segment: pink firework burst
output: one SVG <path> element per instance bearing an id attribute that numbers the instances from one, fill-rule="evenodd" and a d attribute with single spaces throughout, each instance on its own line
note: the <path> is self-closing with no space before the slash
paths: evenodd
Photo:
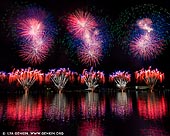
<path id="1" fill-rule="evenodd" d="M 29 40 L 33 38 L 42 36 L 44 29 L 45 26 L 42 24 L 44 23 L 34 18 L 27 18 L 29 19 L 20 20 L 17 28 L 19 30 L 19 34 L 20 36 L 25 38 Z"/>
<path id="2" fill-rule="evenodd" d="M 98 35 L 99 32 L 97 28 L 96 30 L 90 32 L 86 32 L 82 38 L 83 42 L 83 46 L 81 47 L 79 47 L 78 52 L 79 52 L 78 55 L 79 58 L 82 63 L 87 64 L 91 66 L 96 66 L 96 64 L 99 64 L 99 60 L 101 59 L 102 55 L 102 50 L 101 41 Z"/>
<path id="3" fill-rule="evenodd" d="M 96 66 L 96 64 L 99 64 L 99 60 L 101 59 L 102 55 L 102 50 L 101 46 L 92 46 L 88 44 L 86 44 L 82 45 L 82 46 L 78 48 L 78 57 L 83 64 L 86 64 L 92 66 Z"/>
<path id="4" fill-rule="evenodd" d="M 31 44 L 27 44 L 21 45 L 21 50 L 19 51 L 19 55 L 23 60 L 24 61 L 29 63 L 33 65 L 37 64 L 41 64 L 46 58 L 47 54 L 48 56 L 49 48 L 49 43 L 50 43 L 53 41 L 49 38 L 40 38 L 32 40 Z"/>
<path id="5" fill-rule="evenodd" d="M 164 45 L 163 42 L 161 40 L 157 39 L 158 38 L 154 35 L 150 33 L 145 33 L 144 35 L 140 35 L 139 37 L 133 39 L 135 40 L 131 41 L 130 46 L 130 50 L 135 57 L 142 58 L 145 60 L 150 60 L 152 58 L 156 58 L 156 56 L 160 54 L 164 48 L 163 49 Z"/>
<path id="6" fill-rule="evenodd" d="M 97 24 L 94 17 L 88 12 L 80 11 L 82 10 L 77 10 L 76 12 L 69 15 L 67 19 L 67 27 L 69 31 L 70 32 L 77 37 L 82 37 L 80 36 L 84 35 L 84 33 L 92 31 L 97 25 Z"/>
<path id="7" fill-rule="evenodd" d="M 21 45 L 20 44 L 21 49 L 19 51 L 19 56 L 25 61 L 30 64 L 34 64 L 34 65 L 42 63 L 45 59 L 48 54 L 48 52 L 52 45 L 54 36 L 55 32 L 56 33 L 54 24 L 53 26 L 53 21 L 51 16 L 44 10 L 38 7 L 30 6 L 26 8 L 23 8 L 22 13 L 22 15 L 20 12 L 16 18 L 15 24 L 16 26 L 16 32 L 18 35 Z"/>

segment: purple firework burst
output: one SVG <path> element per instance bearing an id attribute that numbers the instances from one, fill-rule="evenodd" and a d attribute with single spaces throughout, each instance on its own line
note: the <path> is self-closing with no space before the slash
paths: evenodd
<path id="1" fill-rule="evenodd" d="M 152 58 L 156 58 L 162 51 L 163 49 L 164 51 L 164 46 L 163 42 L 156 37 L 157 36 L 151 33 L 153 32 L 149 33 L 148 32 L 144 34 L 134 38 L 131 42 L 129 46 L 130 46 L 130 50 L 134 56 L 135 57 L 141 58 L 145 60 L 150 60 Z"/>
<path id="2" fill-rule="evenodd" d="M 84 64 L 91 66 L 97 66 L 95 65 L 99 64 L 99 62 L 103 55 L 102 54 L 102 50 L 101 46 L 92 46 L 88 44 L 85 44 L 81 46 L 78 48 L 78 57 L 80 61 Z"/>

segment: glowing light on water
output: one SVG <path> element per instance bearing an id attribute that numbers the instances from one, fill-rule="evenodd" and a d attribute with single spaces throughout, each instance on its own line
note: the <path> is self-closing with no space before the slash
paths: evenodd
<path id="1" fill-rule="evenodd" d="M 145 99 L 141 96 L 139 94 L 138 98 L 138 102 L 137 100 L 139 115 L 143 118 L 148 119 L 154 120 L 153 119 L 155 120 L 163 118 L 165 115 L 166 117 L 167 107 L 167 106 L 164 96 L 161 96 L 159 99 L 153 91 L 150 95 L 149 93 L 146 99 Z"/>

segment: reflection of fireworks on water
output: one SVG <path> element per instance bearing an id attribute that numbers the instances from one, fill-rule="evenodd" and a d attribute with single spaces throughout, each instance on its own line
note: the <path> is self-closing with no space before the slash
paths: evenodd
<path id="1" fill-rule="evenodd" d="M 130 51 L 129 54 L 141 59 L 148 60 L 155 58 L 160 54 L 161 54 L 170 37 L 169 36 L 169 26 L 168 22 L 170 21 L 170 15 L 167 11 L 167 10 L 152 4 L 143 4 L 145 5 L 141 5 L 127 9 L 123 12 L 120 15 L 120 16 L 116 22 L 115 20 L 115 24 L 112 25 L 112 31 L 115 37 L 115 41 L 119 43 L 122 47 L 122 49 L 124 49 L 128 52 L 130 47 Z M 145 46 L 146 44 L 149 51 L 145 52 L 147 51 L 142 47 L 144 46 L 139 46 L 137 45 L 141 45 L 142 40 L 145 41 Z M 146 38 L 147 34 L 149 39 L 150 37 L 150 41 L 148 40 L 147 42 Z M 138 49 L 141 48 L 143 49 Z"/>
<path id="2" fill-rule="evenodd" d="M 43 9 L 39 7 L 33 6 L 27 6 L 23 8 L 16 13 L 15 17 L 13 17 L 13 27 L 15 28 L 14 34 L 15 32 L 17 36 L 16 40 L 20 42 L 19 43 L 21 47 L 19 50 L 19 56 L 26 62 L 33 65 L 39 64 L 45 61 L 46 57 L 48 54 L 49 50 L 52 46 L 54 36 L 56 33 L 56 28 L 53 24 L 53 19 L 51 15 Z"/>
<path id="3" fill-rule="evenodd" d="M 13 123 L 20 122 L 25 122 L 23 123 L 18 123 L 15 128 L 18 130 L 27 131 L 40 131 L 40 127 L 37 127 L 38 123 L 36 121 L 41 119 L 43 115 L 42 111 L 41 111 L 43 107 L 43 101 L 41 97 L 34 98 L 31 96 L 27 96 L 23 95 L 22 97 L 20 96 L 15 96 L 15 99 L 11 99 L 14 98 L 9 96 L 6 101 L 6 106 L 5 110 L 6 110 L 5 116 L 6 120 L 12 120 Z M 25 133 L 21 135 L 27 135 Z M 4 106 L 3 109 L 4 111 Z M 2 105 L 1 103 L 0 105 Z M 31 124 L 30 122 L 31 120 Z"/>
<path id="4" fill-rule="evenodd" d="M 100 121 L 98 120 L 93 121 L 89 121 L 85 120 L 86 121 L 81 122 L 78 127 L 78 135 L 85 136 L 101 136 L 105 135 L 104 130 L 102 126 Z"/>
<path id="5" fill-rule="evenodd" d="M 6 115 L 7 119 L 11 119 L 16 120 L 17 118 L 17 121 L 23 120 L 26 123 L 23 124 L 21 125 L 23 125 L 27 124 L 28 126 L 27 122 L 28 124 L 30 120 L 35 120 L 33 119 L 37 120 L 41 118 L 42 118 L 42 111 L 41 113 L 42 105 L 42 101 L 40 97 L 38 100 L 39 101 L 34 101 L 34 99 L 30 96 L 25 96 L 25 95 L 21 97 L 16 97 L 16 99 L 14 100 L 9 97 L 7 103 L 7 111 Z"/>
<path id="6" fill-rule="evenodd" d="M 122 92 L 118 92 L 116 96 L 116 98 L 111 100 L 111 106 L 112 112 L 114 112 L 116 116 L 118 116 L 124 119 L 125 117 L 130 116 L 133 111 L 132 104 L 132 100 L 128 98 L 127 93 L 123 92 L 122 94 Z"/>
<path id="7" fill-rule="evenodd" d="M 72 108 L 71 108 L 72 106 L 75 107 L 71 104 L 73 103 L 68 103 L 67 99 L 66 98 L 65 94 L 61 93 L 59 94 L 55 94 L 54 98 L 52 98 L 50 103 L 49 104 L 49 99 L 46 100 L 44 108 L 44 114 L 47 120 L 52 121 L 60 120 L 62 121 L 66 121 L 70 120 L 70 116 L 72 116 L 73 112 Z"/>
<path id="8" fill-rule="evenodd" d="M 137 104 L 138 109 L 139 113 L 139 117 L 140 116 L 145 119 L 150 120 L 154 119 L 155 120 L 162 119 L 165 115 L 166 117 L 167 109 L 167 103 L 165 98 L 162 94 L 162 96 L 160 96 L 160 93 L 158 97 L 153 91 L 152 93 L 148 95 L 146 92 L 147 96 L 144 97 L 139 93 Z"/>
<path id="9" fill-rule="evenodd" d="M 86 95 L 86 96 L 81 97 L 81 112 L 84 119 L 93 119 L 97 117 L 98 118 L 99 116 L 99 118 L 105 115 L 105 103 L 106 105 L 105 99 L 101 99 L 99 102 L 99 94 L 94 92 L 88 92 Z"/>

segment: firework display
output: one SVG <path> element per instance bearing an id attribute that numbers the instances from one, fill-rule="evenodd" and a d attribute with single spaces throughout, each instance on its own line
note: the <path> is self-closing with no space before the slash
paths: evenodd
<path id="1" fill-rule="evenodd" d="M 81 84 L 84 84 L 85 83 L 88 87 L 87 91 L 88 90 L 93 90 L 91 91 L 95 90 L 95 88 L 99 86 L 99 83 L 103 83 L 104 85 L 105 81 L 105 77 L 103 72 L 97 71 L 97 72 L 93 70 L 93 68 L 92 66 L 89 72 L 85 69 L 84 69 L 80 78 Z"/>
<path id="2" fill-rule="evenodd" d="M 44 75 L 45 74 L 41 73 L 41 71 L 37 69 L 33 70 L 32 71 L 30 66 L 29 68 L 23 69 L 24 68 L 20 69 L 15 69 L 10 73 L 9 74 L 9 83 L 16 82 L 18 82 L 21 86 L 22 84 L 23 89 L 24 89 L 26 94 L 28 93 L 29 89 L 36 81 L 40 84 L 42 84 L 43 79 Z"/>
<path id="3" fill-rule="evenodd" d="M 88 72 L 85 68 L 82 73 L 83 74 L 78 74 L 78 72 L 76 72 L 72 71 L 68 68 L 51 69 L 46 73 L 47 72 L 42 72 L 42 70 L 34 69 L 31 70 L 31 67 L 27 67 L 29 68 L 23 69 L 25 68 L 17 69 L 14 68 L 12 72 L 7 73 L 5 72 L 1 72 L 0 75 L 0 80 L 2 84 L 7 85 L 7 84 L 14 85 L 22 85 L 24 89 L 24 90 L 28 91 L 31 86 L 36 82 L 39 83 L 36 85 L 51 85 L 52 82 L 55 86 L 56 86 L 60 93 L 64 89 L 67 83 L 69 82 L 69 87 L 74 84 L 86 85 L 88 87 L 86 90 L 94 91 L 98 86 L 100 89 L 100 85 L 104 85 L 104 84 L 108 85 L 108 83 L 112 83 L 114 82 L 117 88 L 118 88 L 123 92 L 127 88 L 127 84 L 131 81 L 131 74 L 125 71 L 118 71 L 114 72 L 107 77 L 105 76 L 104 72 L 98 71 L 94 71 L 94 70 L 93 66 Z M 160 72 L 157 68 L 152 70 L 150 66 L 146 71 L 143 67 L 141 70 L 137 71 L 134 72 L 134 78 L 136 79 L 136 83 L 140 83 L 144 82 L 152 91 L 159 80 L 159 83 L 162 83 L 164 79 L 164 73 Z"/>
<path id="4" fill-rule="evenodd" d="M 69 81 L 73 83 L 75 79 L 75 76 L 76 72 L 72 72 L 68 67 L 68 69 L 64 68 L 58 68 L 60 69 L 55 70 L 57 69 L 51 69 L 46 75 L 46 82 L 50 82 L 50 78 L 54 84 L 58 89 L 60 92 L 62 91 L 68 81 Z"/>
<path id="5" fill-rule="evenodd" d="M 99 55 L 98 51 L 93 51 L 96 49 L 96 45 L 94 44 L 92 44 L 96 42 L 96 39 L 91 36 L 94 32 L 94 31 L 97 26 L 97 22 L 96 22 L 94 17 L 88 12 L 84 12 L 84 11 L 79 10 L 74 13 L 69 15 L 68 18 L 68 27 L 67 27 L 70 33 L 74 35 L 75 37 L 80 39 L 84 45 L 79 45 L 79 49 L 78 54 L 80 55 L 78 55 L 81 61 L 86 64 L 93 65 L 93 64 L 95 65 L 97 61 L 96 61 L 98 53 Z M 97 46 L 98 48 L 98 43 Z M 89 50 L 90 48 L 90 52 Z"/>
<path id="6" fill-rule="evenodd" d="M 87 32 L 88 33 L 92 31 L 93 31 L 94 28 L 97 27 L 97 21 L 96 23 L 95 19 L 90 13 L 79 10 L 75 11 L 75 13 L 69 15 L 68 18 L 69 22 L 68 20 L 68 27 L 67 27 L 70 32 L 77 37 L 81 37 L 80 38 Z"/>
<path id="7" fill-rule="evenodd" d="M 146 86 L 147 84 L 152 91 L 154 89 L 154 87 L 159 80 L 160 84 L 164 79 L 164 73 L 161 72 L 157 69 L 153 69 L 152 71 L 151 67 L 151 65 L 146 71 L 143 67 L 141 70 L 135 72 L 135 77 L 137 82 L 139 82 L 144 81 L 146 84 Z"/>
<path id="8" fill-rule="evenodd" d="M 15 34 L 16 42 L 19 46 L 14 47 L 17 51 L 24 62 L 27 62 L 29 65 L 44 66 L 45 70 L 49 68 L 42 63 L 46 61 L 48 56 L 56 55 L 53 59 L 49 58 L 52 65 L 59 65 L 56 67 L 65 66 L 74 67 L 70 61 L 74 61 L 78 65 L 74 66 L 79 70 L 79 65 L 81 65 L 84 69 L 82 73 L 79 77 L 75 77 L 75 73 L 66 68 L 52 69 L 47 73 L 45 73 L 45 78 L 40 80 L 47 84 L 51 82 L 60 90 L 63 90 L 68 81 L 73 82 L 77 79 L 81 83 L 87 85 L 89 90 L 93 90 L 100 85 L 98 83 L 105 83 L 105 79 L 104 72 L 95 72 L 93 68 L 99 66 L 102 60 L 106 60 L 106 64 L 104 61 L 100 68 L 106 68 L 110 60 L 118 62 L 122 59 L 124 54 L 117 52 L 113 53 L 113 58 L 104 58 L 107 53 L 108 45 L 112 44 L 112 47 L 119 46 L 113 51 L 120 51 L 120 45 L 124 51 L 128 51 L 128 54 L 142 60 L 151 60 L 155 58 L 165 50 L 170 39 L 169 32 L 169 28 L 170 16 L 169 12 L 165 9 L 153 4 L 144 4 L 142 5 L 138 5 L 129 8 L 122 12 L 114 22 L 108 14 L 102 14 L 103 10 L 93 8 L 93 6 L 88 8 L 77 8 L 66 14 L 62 14 L 54 23 L 54 19 L 51 14 L 41 7 L 34 5 L 17 6 L 9 18 L 7 18 L 8 25 L 11 24 L 13 33 Z M 123 91 L 126 89 L 126 85 L 131 81 L 131 75 L 127 72 L 116 71 L 118 72 L 110 74 L 108 78 L 110 83 L 115 82 L 116 86 Z M 158 74 L 158 70 L 156 68 L 154 77 L 143 76 L 143 69 L 139 72 L 135 72 L 135 77 L 137 81 L 145 81 L 147 85 L 151 88 L 156 84 L 157 80 L 161 82 L 164 78 L 164 74 L 160 73 Z M 0 79 L 2 82 L 6 79 L 11 84 L 17 82 L 25 86 L 26 86 L 24 82 L 32 82 L 27 88 L 34 82 L 33 78 L 26 81 L 20 81 L 19 76 L 16 80 L 15 72 L 19 75 L 20 71 L 19 72 L 14 71 L 8 75 L 6 73 L 0 72 Z M 8 66 L 13 68 L 20 63 L 14 58 L 15 63 Z M 56 28 L 57 20 L 61 23 L 61 27 Z M 117 61 L 117 55 L 121 55 L 119 60 Z M 52 46 L 53 44 L 57 45 L 53 50 Z M 59 34 L 59 38 L 55 38 L 56 34 Z M 53 51 L 53 55 L 48 52 Z M 92 68 L 88 71 L 87 72 L 88 67 Z M 149 68 L 147 72 L 152 70 Z M 159 78 L 155 75 L 159 74 Z M 27 70 L 22 69 L 22 72 Z M 59 60 L 59 63 L 55 62 Z"/>
<path id="9" fill-rule="evenodd" d="M 132 56 L 136 58 L 141 59 L 146 61 L 154 59 L 162 53 L 165 49 L 170 37 L 169 36 L 169 27 L 170 15 L 167 10 L 160 7 L 156 5 L 150 4 L 146 4 L 142 5 L 138 5 L 134 7 L 129 8 L 122 12 L 121 13 L 119 17 L 114 23 L 113 27 L 112 28 L 115 38 L 115 42 L 116 42 Z"/>
<path id="10" fill-rule="evenodd" d="M 142 1 L 136 0 L 126 1 L 119 1 L 113 4 L 113 1 L 88 0 L 80 0 L 76 1 L 68 0 L 6 0 L 1 2 L 0 9 L 0 33 L 1 39 L 0 52 L 0 129 L 3 135 L 75 135 L 85 136 L 116 135 L 153 135 L 157 136 L 166 135 L 170 135 L 170 127 L 169 123 L 170 113 L 170 70 L 170 64 L 168 61 L 170 58 L 170 23 L 170 0 L 159 1 L 157 0 Z"/>
<path id="11" fill-rule="evenodd" d="M 40 112 L 40 109 L 42 109 L 43 105 L 41 100 L 37 101 L 36 101 L 32 98 L 25 94 L 21 97 L 14 99 L 8 98 L 7 107 L 7 115 L 6 113 L 7 118 L 12 119 L 13 119 L 13 120 L 17 118 L 18 121 L 21 120 L 27 123 L 22 124 L 20 127 L 23 128 L 26 126 L 28 127 L 29 121 L 33 119 L 38 119 L 36 118 L 40 119 L 42 116 L 42 112 Z M 32 129 L 36 131 L 37 130 L 31 123 L 29 126 L 29 129 Z M 14 101 L 16 101 L 15 105 L 14 102 Z"/>
<path id="12" fill-rule="evenodd" d="M 131 75 L 127 72 L 123 71 L 124 72 L 120 71 L 118 71 L 114 73 L 109 75 L 109 82 L 115 82 L 117 87 L 123 92 L 126 88 L 127 84 L 128 83 L 129 83 L 131 79 Z"/>
<path id="13" fill-rule="evenodd" d="M 83 45 L 78 48 L 78 56 L 80 60 L 83 64 L 89 64 L 91 66 L 97 66 L 95 65 L 99 64 L 100 60 L 102 56 L 102 48 L 99 46 L 91 46 L 87 44 Z"/>
<path id="14" fill-rule="evenodd" d="M 130 50 L 133 54 L 133 55 L 141 57 L 145 60 L 149 60 L 151 58 L 155 58 L 157 54 L 160 54 L 163 49 L 164 45 L 163 45 L 162 41 L 158 41 L 157 38 L 159 38 L 154 36 L 154 35 L 147 33 L 143 35 L 141 35 L 138 37 L 136 37 L 132 42 L 131 40 L 130 46 Z"/>
<path id="15" fill-rule="evenodd" d="M 89 12 L 91 11 L 80 10 L 76 10 L 76 11 L 68 15 L 65 22 L 66 22 L 67 28 L 67 29 L 72 36 L 75 42 L 76 43 L 72 46 L 76 46 L 76 47 L 72 49 L 76 49 L 77 53 L 77 58 L 78 56 L 79 61 L 85 65 L 92 66 L 94 67 L 99 64 L 103 57 L 105 53 L 106 47 L 105 49 L 105 45 L 110 39 L 108 40 L 109 35 L 107 33 L 106 23 L 102 23 L 105 21 L 102 22 L 102 19 L 95 17 Z"/>
<path id="16" fill-rule="evenodd" d="M 35 65 L 40 64 L 45 61 L 46 58 L 48 54 L 50 48 L 51 48 L 54 41 L 54 36 L 56 33 L 56 27 L 52 24 L 54 23 L 52 18 L 50 14 L 43 9 L 39 7 L 33 6 L 27 6 L 27 7 L 20 11 L 17 15 L 14 22 L 15 32 L 18 38 L 16 39 L 20 41 L 19 42 L 20 48 L 18 52 L 20 57 L 24 60 L 23 61 L 29 63 L 27 64 Z"/>

